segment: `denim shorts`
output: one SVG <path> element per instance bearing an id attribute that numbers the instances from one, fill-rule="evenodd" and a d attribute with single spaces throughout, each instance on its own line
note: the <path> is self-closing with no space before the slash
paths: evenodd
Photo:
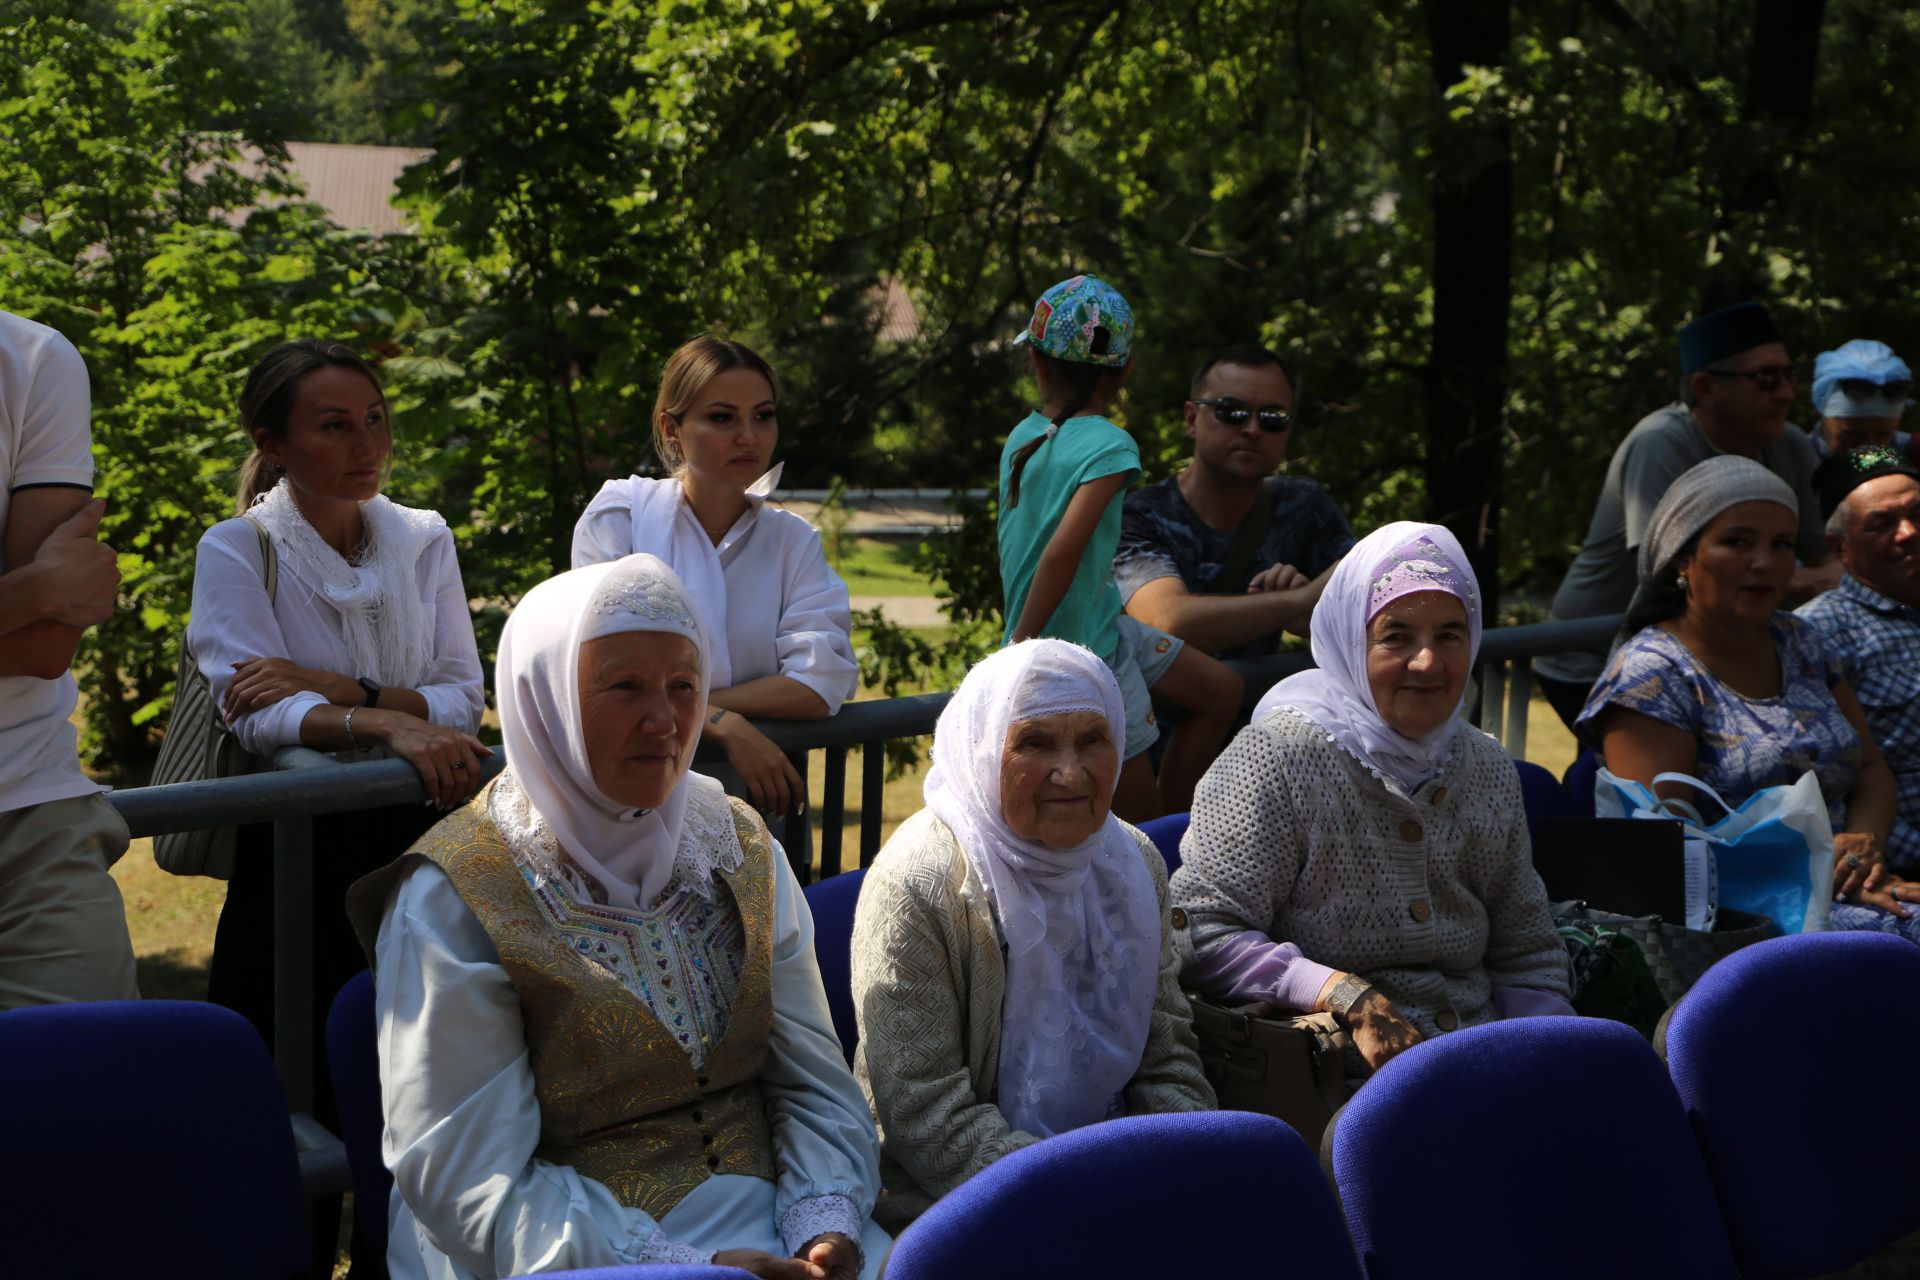
<path id="1" fill-rule="evenodd" d="M 1159 733 L 1149 689 L 1163 677 L 1184 646 L 1182 640 L 1144 624 L 1122 612 L 1117 621 L 1118 643 L 1114 653 L 1107 661 L 1120 687 L 1126 715 L 1124 759 L 1131 759 L 1149 750 L 1158 739 Z"/>

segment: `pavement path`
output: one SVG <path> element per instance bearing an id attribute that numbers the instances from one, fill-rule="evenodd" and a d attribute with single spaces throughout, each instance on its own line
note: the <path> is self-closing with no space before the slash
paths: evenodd
<path id="1" fill-rule="evenodd" d="M 935 596 L 856 596 L 851 598 L 851 607 L 856 613 L 879 608 L 888 620 L 899 626 L 911 628 L 943 627 L 949 622 L 940 606 L 940 599 Z"/>

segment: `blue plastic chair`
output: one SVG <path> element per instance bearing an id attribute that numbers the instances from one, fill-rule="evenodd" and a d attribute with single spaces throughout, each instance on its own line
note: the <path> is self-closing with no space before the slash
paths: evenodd
<path id="1" fill-rule="evenodd" d="M 1164 859 L 1169 876 L 1181 866 L 1180 843 L 1190 824 L 1191 812 L 1183 812 L 1159 817 L 1140 824 L 1139 830 L 1148 835 Z"/>
<path id="2" fill-rule="evenodd" d="M 1335 1117 L 1331 1158 L 1349 1228 L 1371 1280 L 1450 1277 L 1577 1280 L 1619 1277 L 1735 1277 L 1734 1258 L 1701 1154 L 1662 1063 L 1640 1036 L 1625 1024 L 1597 1019 L 1543 1017 L 1497 1022 L 1458 1031 L 1415 1046 L 1387 1063 Z"/>
<path id="3" fill-rule="evenodd" d="M 1242 1112 L 1203 1112 L 1123 1118 L 1079 1129 L 1008 1154 L 944 1197 L 900 1235 L 886 1265 L 887 1280 L 977 1280 L 984 1269 L 997 1280 L 1136 1275 L 1311 1277 L 1315 1280 L 1358 1280 L 1360 1272 L 1316 1156 L 1293 1130 L 1275 1118 Z"/>
<path id="4" fill-rule="evenodd" d="M 1574 804 L 1562 782 L 1540 764 L 1517 759 L 1514 763 L 1518 775 L 1534 858 L 1537 866 L 1541 848 L 1538 826 L 1541 819 L 1578 816 Z"/>
<path id="5" fill-rule="evenodd" d="M 331 1005 L 326 1026 L 326 1048 L 336 1107 L 354 1190 L 354 1218 L 351 1252 L 355 1258 L 385 1258 L 388 1240 L 390 1194 L 394 1182 L 382 1158 L 383 1111 L 379 1075 L 373 981 L 370 971 L 363 970 L 343 985 Z"/>
<path id="6" fill-rule="evenodd" d="M 615 1266 L 558 1272 L 543 1272 L 537 1277 L 523 1277 L 519 1280 L 754 1280 L 752 1273 L 732 1267 L 701 1265 L 647 1264 L 630 1266 Z"/>
<path id="7" fill-rule="evenodd" d="M 1815 933 L 1773 939 L 1738 951 L 1712 966 L 1669 1016 L 1664 1041 L 1670 1071 L 1705 1156 L 1743 1275 L 1759 1280 L 1822 1275 L 1851 1267 L 1920 1227 L 1920 1175 L 1902 1138 L 1904 1124 L 1897 1104 L 1920 1069 L 1920 1028 L 1906 1010 L 1906 996 L 1920 989 L 1920 948 L 1902 938 L 1876 933 Z"/>
<path id="8" fill-rule="evenodd" d="M 309 1266 L 305 1202 L 287 1104 L 264 1042 L 245 1018 L 225 1008 L 194 1002 L 155 1000 L 52 1005 L 0 1012 L 0 1199 L 8 1226 L 0 1251 L 7 1275 L 25 1277 L 142 1275 L 150 1280 L 305 1277 Z"/>
<path id="9" fill-rule="evenodd" d="M 1582 750 L 1568 767 L 1563 779 L 1563 785 L 1573 809 L 1573 816 L 1590 818 L 1595 817 L 1594 788 L 1599 770 L 1603 762 L 1598 754 L 1590 750 Z"/>
<path id="10" fill-rule="evenodd" d="M 851 936 L 859 892 L 866 872 L 863 868 L 819 880 L 803 890 L 813 917 L 815 956 L 825 990 L 835 1032 L 840 1040 L 848 1065 L 852 1064 L 858 1040 L 858 1029 L 851 989 Z"/>

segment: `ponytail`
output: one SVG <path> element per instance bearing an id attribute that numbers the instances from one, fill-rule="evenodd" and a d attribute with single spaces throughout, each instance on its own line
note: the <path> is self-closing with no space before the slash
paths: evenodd
<path id="1" fill-rule="evenodd" d="M 1055 436 L 1067 420 L 1081 413 L 1124 375 L 1124 369 L 1048 357 L 1037 350 L 1033 352 L 1036 375 L 1045 399 L 1057 398 L 1068 407 L 1053 417 L 1047 431 L 1018 449 L 1011 459 L 1008 489 L 1008 510 L 1018 506 L 1022 472 L 1030 459 L 1044 444 Z"/>
<path id="2" fill-rule="evenodd" d="M 1078 414 L 1085 404 L 1084 399 L 1076 399 L 1068 408 L 1053 418 L 1047 430 L 1023 446 L 1014 454 L 1010 464 L 1009 493 L 1008 510 L 1018 507 L 1021 475 L 1029 459 L 1047 442 L 1053 438 L 1068 419 Z"/>

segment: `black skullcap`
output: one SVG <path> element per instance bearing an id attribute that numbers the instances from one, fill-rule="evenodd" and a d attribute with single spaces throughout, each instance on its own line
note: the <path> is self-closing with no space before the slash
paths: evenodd
<path id="1" fill-rule="evenodd" d="M 1854 489 L 1871 480 L 1890 475 L 1904 475 L 1920 481 L 1920 473 L 1898 451 L 1883 445 L 1862 446 L 1828 458 L 1814 471 L 1813 482 L 1820 501 L 1823 519 L 1829 519 L 1840 504 Z"/>
<path id="2" fill-rule="evenodd" d="M 1733 305 L 1697 318 L 1682 328 L 1678 335 L 1682 373 L 1690 374 L 1716 362 L 1764 344 L 1782 341 L 1781 336 L 1765 306 L 1754 301 Z"/>

